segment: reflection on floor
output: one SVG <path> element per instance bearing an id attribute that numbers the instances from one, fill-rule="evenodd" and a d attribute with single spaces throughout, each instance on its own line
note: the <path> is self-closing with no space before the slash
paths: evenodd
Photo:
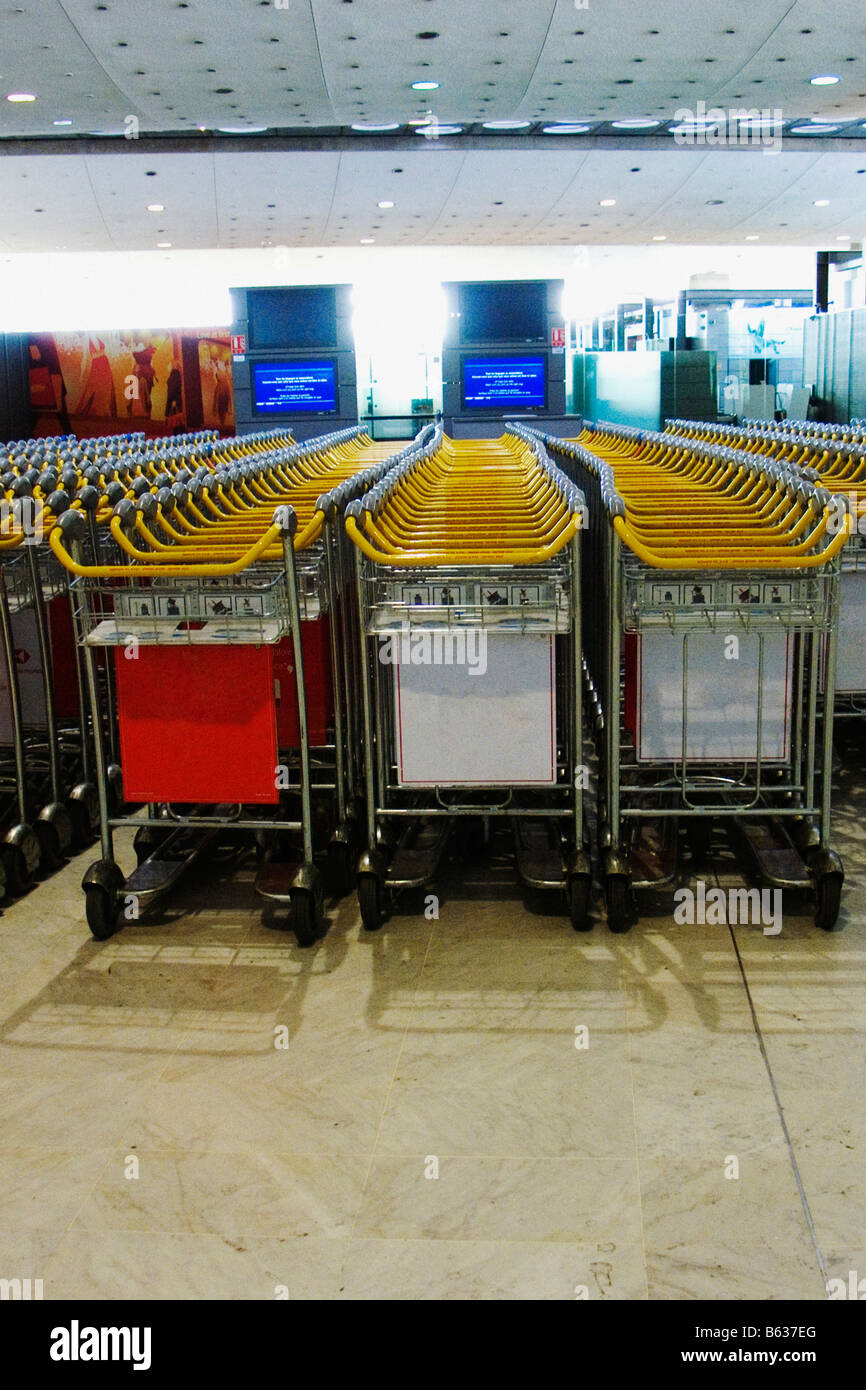
<path id="1" fill-rule="evenodd" d="M 840 934 L 821 934 L 803 907 L 774 938 L 756 926 L 675 925 L 671 897 L 645 901 L 632 933 L 613 937 L 600 915 L 592 932 L 577 935 L 552 897 L 527 898 L 505 860 L 451 867 L 431 892 L 405 895 L 379 934 L 362 932 L 354 898 L 330 905 L 328 934 L 303 951 L 275 920 L 265 926 L 252 890 L 253 866 L 230 872 L 204 865 L 161 913 L 99 945 L 88 937 L 78 885 L 88 854 L 5 910 L 0 923 L 5 965 L 0 1044 L 0 1277 L 43 1278 L 45 1298 L 823 1299 L 826 1279 L 866 1275 L 866 1206 L 863 1202 L 863 1044 L 866 1031 L 866 767 L 846 763 L 841 770 L 835 838 L 848 870 Z M 737 883 L 722 858 L 707 881 Z"/>

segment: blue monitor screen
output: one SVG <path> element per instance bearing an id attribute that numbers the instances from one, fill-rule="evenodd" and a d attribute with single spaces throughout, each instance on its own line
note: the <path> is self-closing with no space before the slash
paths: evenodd
<path id="1" fill-rule="evenodd" d="M 541 408 L 546 407 L 546 358 L 541 355 L 531 356 L 511 356 L 463 359 L 463 409 L 494 409 L 503 410 Z"/>
<path id="2" fill-rule="evenodd" d="M 255 411 L 264 414 L 310 413 L 336 413 L 336 368 L 333 360 L 275 362 L 253 364 L 253 402 Z"/>

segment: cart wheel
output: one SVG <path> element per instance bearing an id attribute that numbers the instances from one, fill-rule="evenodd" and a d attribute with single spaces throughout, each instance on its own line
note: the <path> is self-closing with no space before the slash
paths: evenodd
<path id="1" fill-rule="evenodd" d="M 36 832 L 39 840 L 40 850 L 40 869 L 47 873 L 53 872 L 63 865 L 65 861 L 65 857 L 61 851 L 58 834 L 54 826 L 47 822 L 39 821 L 36 826 Z"/>
<path id="2" fill-rule="evenodd" d="M 357 889 L 362 922 L 365 930 L 374 931 L 380 928 L 384 920 L 384 895 L 382 883 L 376 874 L 366 873 L 359 876 L 357 885 Z"/>
<path id="3" fill-rule="evenodd" d="M 328 847 L 327 881 L 335 896 L 344 897 L 352 890 L 356 852 L 350 844 L 343 840 L 330 840 Z"/>
<path id="4" fill-rule="evenodd" d="M 88 848 L 95 840 L 98 827 L 93 824 L 88 806 L 83 801 L 71 800 L 67 803 L 73 823 L 73 838 L 75 847 L 80 850 Z"/>
<path id="5" fill-rule="evenodd" d="M 589 917 L 591 890 L 591 879 L 586 875 L 574 875 L 569 879 L 567 893 L 570 920 L 575 931 L 588 931 L 592 929 L 592 923 Z"/>
<path id="6" fill-rule="evenodd" d="M 628 879 L 622 874 L 610 874 L 605 881 L 605 896 L 607 911 L 607 921 L 609 929 L 613 932 L 619 934 L 626 933 L 630 929 Z"/>
<path id="7" fill-rule="evenodd" d="M 817 884 L 817 902 L 815 918 L 816 926 L 825 931 L 836 931 L 842 928 L 838 920 L 841 898 L 843 877 L 837 873 L 829 873 L 820 877 Z"/>
<path id="8" fill-rule="evenodd" d="M 313 893 L 303 890 L 298 890 L 291 896 L 291 924 L 296 936 L 299 946 L 304 947 L 312 946 L 319 936 L 319 924 L 317 916 L 315 899 Z"/>
<path id="9" fill-rule="evenodd" d="M 4 845 L 2 851 L 3 863 L 5 871 L 7 895 L 11 897 L 19 897 L 26 893 L 32 884 L 32 875 L 27 866 L 25 857 L 19 847 L 14 845 Z"/>
<path id="10" fill-rule="evenodd" d="M 85 888 L 87 922 L 94 939 L 101 941 L 109 939 L 118 929 L 119 902 L 116 896 L 100 885 L 92 884 Z"/>

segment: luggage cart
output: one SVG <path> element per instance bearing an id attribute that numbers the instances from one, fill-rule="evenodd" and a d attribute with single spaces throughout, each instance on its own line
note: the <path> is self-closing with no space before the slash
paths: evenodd
<path id="1" fill-rule="evenodd" d="M 343 494 L 315 499 L 329 449 L 336 450 L 335 476 L 345 475 L 352 460 L 339 446 L 362 435 L 351 429 L 289 452 L 295 487 L 287 495 L 283 465 L 265 457 L 204 479 L 196 478 L 118 502 L 107 532 L 116 558 L 106 564 L 96 523 L 97 489 L 86 498 L 90 510 L 66 510 L 48 538 L 55 555 L 74 574 L 71 589 L 93 720 L 102 856 L 83 876 L 88 922 L 95 938 L 104 939 L 118 929 L 124 907 L 135 915 L 168 892 L 186 870 L 225 833 L 271 837 L 283 853 L 267 853 L 255 888 L 264 897 L 291 904 L 292 926 L 300 944 L 311 944 L 320 932 L 324 893 L 315 855 L 314 790 L 303 632 L 322 618 L 335 594 L 325 546 L 316 542 L 329 513 L 341 505 Z M 103 714 L 107 682 L 100 690 L 96 653 L 113 649 L 125 800 L 147 808 L 135 816 L 138 867 L 125 879 L 114 859 L 113 832 L 130 818 L 113 814 L 109 802 L 108 751 Z M 293 685 L 296 750 L 283 747 L 280 696 Z M 282 502 L 270 515 L 267 508 L 279 496 L 306 497 L 307 515 L 301 531 L 294 506 Z M 325 786 L 345 807 L 350 799 L 343 780 L 332 772 Z M 381 464 L 356 484 L 361 489 L 386 466 Z"/>
<path id="2" fill-rule="evenodd" d="M 835 721 L 866 718 L 866 452 L 857 425 L 828 427 L 808 434 L 793 426 L 802 422 L 765 423 L 759 428 L 745 420 L 738 426 L 719 426 L 696 421 L 676 420 L 667 422 L 683 436 L 713 442 L 731 440 L 738 448 L 751 449 L 762 457 L 780 458 L 809 480 L 818 482 L 840 498 L 833 524 L 836 530 L 845 524 L 846 513 L 850 518 L 850 533 L 841 553 L 840 595 L 834 711 Z M 824 687 L 822 676 L 820 698 L 823 703 Z"/>
<path id="3" fill-rule="evenodd" d="M 594 450 L 545 438 L 554 457 L 568 456 L 589 497 L 591 526 L 585 584 L 590 621 L 585 644 L 600 761 L 599 834 L 609 927 L 620 932 L 631 926 L 630 888 L 662 887 L 676 881 L 676 824 L 682 818 L 706 844 L 710 818 L 720 818 L 739 835 L 758 873 L 775 889 L 815 889 L 817 925 L 831 931 L 837 924 L 843 876 L 842 863 L 830 847 L 832 701 L 819 728 L 819 684 L 822 671 L 826 691 L 834 690 L 840 549 L 846 536 L 829 534 L 830 496 L 794 475 L 754 460 L 748 492 L 759 501 L 760 524 L 751 529 L 741 496 L 732 510 L 723 493 L 706 490 L 707 513 L 683 510 L 684 493 L 665 493 L 666 478 L 636 459 L 646 439 L 636 431 L 629 461 L 612 466 Z M 734 478 L 742 495 L 740 463 L 731 473 L 722 450 L 718 462 L 723 476 Z M 629 444 L 621 431 L 611 442 L 611 455 L 623 459 Z M 706 476 L 707 453 L 697 453 L 694 475 Z M 627 500 L 619 492 L 620 478 L 627 483 Z M 777 530 L 766 521 L 769 506 Z"/>
<path id="4" fill-rule="evenodd" d="M 518 425 L 499 443 L 452 443 L 439 430 L 346 513 L 346 529 L 355 546 L 366 796 L 366 846 L 358 861 L 358 893 L 363 926 L 376 931 L 386 919 L 394 892 L 425 885 L 436 873 L 453 826 L 475 824 L 488 835 L 492 824 L 508 821 L 514 831 L 517 871 L 528 886 L 565 892 L 574 929 L 588 929 L 591 865 L 582 797 L 580 530 L 584 520 L 583 496 Z"/>

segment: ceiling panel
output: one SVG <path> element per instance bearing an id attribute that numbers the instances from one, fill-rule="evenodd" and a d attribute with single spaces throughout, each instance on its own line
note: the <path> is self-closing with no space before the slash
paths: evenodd
<path id="1" fill-rule="evenodd" d="M 860 0 L 766 0 L 752 6 L 672 0 L 651 8 L 641 0 L 608 0 L 579 9 L 567 0 L 304 0 L 179 0 L 22 0 L 2 8 L 2 92 L 27 91 L 39 98 L 27 106 L 0 102 L 0 136 L 56 135 L 55 120 L 72 120 L 65 132 L 122 131 L 125 117 L 135 116 L 144 132 L 179 132 L 232 125 L 310 130 L 366 120 L 407 122 L 431 107 L 442 120 L 671 117 L 677 108 L 706 103 L 783 110 L 786 116 L 855 117 L 866 113 L 866 12 Z M 838 85 L 815 88 L 808 79 L 823 72 L 840 76 Z M 441 84 L 433 94 L 412 92 L 411 82 L 426 78 Z"/>
<path id="2" fill-rule="evenodd" d="M 20 155 L 0 160 L 0 197 L 4 206 L 0 246 L 5 251 L 155 249 L 162 240 L 178 250 L 262 246 L 355 246 L 368 239 L 378 245 L 449 244 L 645 244 L 662 235 L 672 242 L 713 244 L 757 237 L 766 244 L 832 245 L 843 232 L 859 240 L 866 229 L 866 162 L 861 154 L 810 149 L 769 157 L 758 151 L 696 148 L 635 150 L 564 147 L 556 151 L 511 145 L 507 148 L 403 146 L 397 151 L 360 149 L 347 142 L 317 151 L 141 152 L 132 146 L 118 154 Z M 147 204 L 165 205 L 162 212 L 147 212 Z"/>

